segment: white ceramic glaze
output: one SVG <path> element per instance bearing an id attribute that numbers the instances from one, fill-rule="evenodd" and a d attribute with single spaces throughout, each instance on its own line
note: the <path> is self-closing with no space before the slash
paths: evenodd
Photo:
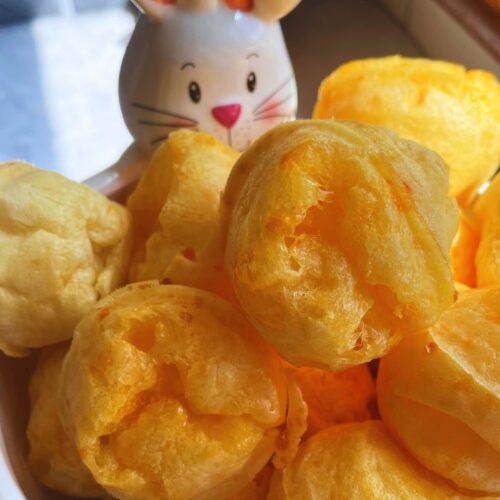
<path id="1" fill-rule="evenodd" d="M 279 123 L 294 119 L 297 107 L 297 91 L 295 77 L 279 23 L 263 21 L 253 14 L 229 9 L 222 3 L 214 7 L 201 10 L 188 9 L 175 6 L 164 6 L 160 21 L 141 14 L 123 61 L 120 78 L 120 100 L 126 124 L 139 146 L 146 152 L 150 152 L 173 130 L 182 127 L 205 131 L 239 150 L 247 148 L 254 139 Z"/>

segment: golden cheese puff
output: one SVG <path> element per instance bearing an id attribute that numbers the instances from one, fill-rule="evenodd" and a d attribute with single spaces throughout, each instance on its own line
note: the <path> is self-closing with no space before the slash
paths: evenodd
<path id="1" fill-rule="evenodd" d="M 11 162 L 0 165 L 0 349 L 10 356 L 28 355 L 29 349 L 57 343 L 70 338 L 78 321 L 100 298 L 108 294 L 124 281 L 130 251 L 131 223 L 128 211 L 86 186 L 69 180 L 56 173 L 40 170 L 28 164 Z"/>
<path id="2" fill-rule="evenodd" d="M 68 346 L 64 345 L 46 348 L 41 355 L 30 383 L 31 411 L 27 434 L 30 445 L 29 463 L 34 476 L 47 486 L 67 495 L 81 497 L 102 497 L 105 493 L 97 484 L 88 470 L 83 464 L 73 444 L 65 434 L 57 413 L 56 398 L 60 373 L 62 365 Z"/>
<path id="3" fill-rule="evenodd" d="M 500 285 L 500 174 L 491 183 L 485 192 L 471 208 L 467 210 L 467 215 L 461 214 L 460 227 L 452 247 L 452 260 L 455 279 L 471 287 L 485 287 L 495 285 Z"/>
<path id="4" fill-rule="evenodd" d="M 204 289 L 229 297 L 232 292 L 223 268 L 224 262 L 219 213 L 220 198 L 231 169 L 240 154 L 207 134 L 185 130 L 180 130 L 172 133 L 156 152 L 144 176 L 128 201 L 128 207 L 131 211 L 135 222 L 136 236 L 129 281 L 157 279 L 161 282 L 186 285 Z"/>
<path id="5" fill-rule="evenodd" d="M 437 152 L 450 167 L 450 194 L 458 197 L 463 206 L 472 192 L 488 179 L 500 162 L 500 87 L 494 75 L 484 71 L 474 70 L 468 71 L 462 66 L 446 62 L 390 56 L 386 57 L 354 61 L 343 65 L 326 78 L 321 85 L 314 113 L 314 118 L 332 118 L 357 121 L 389 127 L 402 137 L 413 140 Z"/>
<path id="6" fill-rule="evenodd" d="M 226 267 L 242 307 L 251 321 L 288 361 L 298 366 L 308 366 L 340 371 L 384 355 L 397 340 L 404 329 L 417 330 L 432 324 L 443 310 L 453 302 L 454 288 L 451 276 L 449 250 L 451 240 L 456 231 L 457 210 L 455 200 L 448 197 L 447 167 L 436 154 L 410 141 L 403 140 L 387 129 L 357 123 L 319 120 L 294 122 L 279 126 L 263 136 L 244 153 L 233 169 L 224 194 L 224 218 L 227 222 Z"/>
<path id="7" fill-rule="evenodd" d="M 422 467 L 396 445 L 381 422 L 372 420 L 359 423 L 350 423 L 331 427 L 320 432 L 307 440 L 301 447 L 294 461 L 282 471 L 275 472 L 271 484 L 268 500 L 370 500 L 377 498 L 400 500 L 431 500 L 457 497 L 457 492 L 441 480 Z"/>
<path id="8" fill-rule="evenodd" d="M 63 366 L 59 404 L 62 421 L 78 448 L 84 462 L 99 483 L 111 494 L 119 499 L 198 498 L 223 498 L 235 494 L 251 482 L 276 451 L 281 429 L 286 419 L 287 381 L 278 358 L 231 304 L 208 292 L 175 285 L 162 286 L 154 282 L 134 284 L 117 291 L 99 303 L 96 309 L 84 317 L 76 329 L 73 343 Z"/>
<path id="9" fill-rule="evenodd" d="M 378 403 L 383 419 L 395 436 L 422 464 L 463 488 L 499 495 L 500 491 L 500 364 L 497 359 L 500 348 L 500 287 L 463 292 L 457 302 L 443 314 L 439 322 L 429 330 L 409 336 L 386 357 L 382 359 L 378 377 Z"/>
<path id="10" fill-rule="evenodd" d="M 376 397 L 375 384 L 367 365 L 360 365 L 338 373 L 314 368 L 290 368 L 294 374 L 308 409 L 308 422 L 307 435 L 310 436 L 332 425 L 368 420 L 376 416 L 374 412 L 376 405 Z"/>

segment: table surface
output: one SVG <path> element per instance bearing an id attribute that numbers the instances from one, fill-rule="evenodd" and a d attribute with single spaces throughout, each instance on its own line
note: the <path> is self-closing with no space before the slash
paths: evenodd
<path id="1" fill-rule="evenodd" d="M 122 120 L 117 93 L 119 67 L 126 45 L 134 26 L 134 16 L 122 7 L 41 16 L 29 22 L 0 26 L 0 152 L 0 160 L 23 159 L 41 167 L 58 171 L 76 180 L 86 179 L 114 163 L 132 141 Z M 299 88 L 299 116 L 310 117 L 320 80 L 340 64 L 351 59 L 397 53 L 410 56 L 421 55 L 420 50 L 406 33 L 376 0 L 304 0 L 300 6 L 284 20 L 283 27 L 297 76 Z"/>

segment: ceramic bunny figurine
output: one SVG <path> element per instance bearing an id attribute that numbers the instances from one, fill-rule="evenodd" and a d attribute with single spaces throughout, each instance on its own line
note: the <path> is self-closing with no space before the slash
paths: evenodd
<path id="1" fill-rule="evenodd" d="M 134 0 L 146 15 L 141 15 L 124 57 L 120 78 L 120 100 L 125 121 L 136 142 L 144 152 L 149 153 L 175 129 L 183 127 L 207 132 L 240 150 L 247 148 L 253 140 L 270 128 L 281 122 L 294 119 L 297 107 L 297 90 L 294 74 L 278 20 L 295 7 L 301 0 Z"/>

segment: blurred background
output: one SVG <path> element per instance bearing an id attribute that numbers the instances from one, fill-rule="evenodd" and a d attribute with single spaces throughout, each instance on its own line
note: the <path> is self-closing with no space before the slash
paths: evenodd
<path id="1" fill-rule="evenodd" d="M 125 0 L 0 0 L 0 162 L 9 159 L 23 159 L 44 168 L 56 170 L 76 180 L 84 180 L 113 164 L 131 143 L 131 138 L 122 120 L 118 99 L 118 77 L 121 60 L 138 12 Z M 341 64 L 351 59 L 397 54 L 408 56 L 428 56 L 458 62 L 470 68 L 483 68 L 500 75 L 500 18 L 494 6 L 500 3 L 496 0 L 349 0 L 303 0 L 301 5 L 282 22 L 297 77 L 299 88 L 299 116 L 310 117 L 319 84 L 323 78 Z"/>

